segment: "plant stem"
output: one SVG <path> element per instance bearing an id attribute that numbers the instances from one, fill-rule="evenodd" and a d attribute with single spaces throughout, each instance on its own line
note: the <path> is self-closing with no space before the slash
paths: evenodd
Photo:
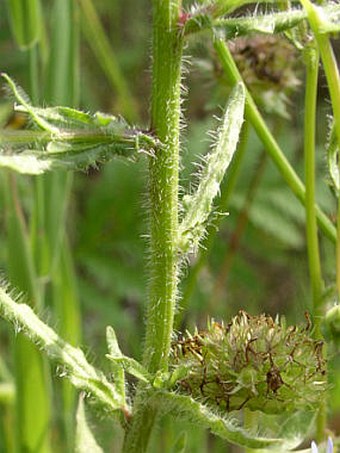
<path id="1" fill-rule="evenodd" d="M 50 402 L 49 375 L 47 371 L 45 360 L 35 346 L 22 334 L 18 334 L 15 338 L 14 346 L 15 354 L 16 404 L 17 448 L 19 452 L 28 451 L 43 453 L 50 451 Z M 8 183 L 7 206 L 8 244 L 9 253 L 8 260 L 8 270 L 10 279 L 13 284 L 27 295 L 34 306 L 41 308 L 41 299 L 39 294 L 33 261 L 25 221 L 17 191 L 16 180 L 14 174 L 9 174 Z"/>
<path id="2" fill-rule="evenodd" d="M 321 268 L 315 205 L 315 132 L 317 102 L 318 80 L 319 53 L 316 47 L 312 45 L 305 50 L 306 76 L 306 81 L 304 125 L 304 135 L 305 139 L 304 144 L 305 166 L 306 204 L 306 229 L 307 245 L 309 265 L 309 271 L 312 289 L 314 321 L 316 335 L 320 336 L 319 327 L 322 311 L 322 300 L 323 282 Z M 327 420 L 327 412 L 324 400 L 319 407 L 316 422 L 316 440 L 320 442 L 324 440 Z"/>
<path id="3" fill-rule="evenodd" d="M 178 174 L 179 152 L 180 118 L 180 98 L 182 38 L 177 28 L 177 21 L 179 13 L 179 0 L 154 0 L 153 73 L 152 110 L 152 129 L 164 145 L 164 149 L 151 159 L 149 168 L 150 224 L 150 277 L 145 348 L 143 363 L 152 374 L 160 369 L 166 371 L 171 338 L 177 291 L 177 269 L 178 263 L 177 252 L 178 216 Z"/>
<path id="4" fill-rule="evenodd" d="M 269 154 L 278 168 L 284 179 L 295 195 L 303 205 L 305 202 L 305 188 L 283 153 L 275 139 L 269 130 L 260 113 L 250 93 L 247 90 L 246 99 L 246 117 L 253 126 L 258 136 L 262 142 L 266 150 Z M 233 86 L 238 82 L 242 80 L 242 78 L 227 46 L 223 39 L 216 37 L 214 41 L 214 46 L 226 75 Z M 320 227 L 324 233 L 332 242 L 336 242 L 336 232 L 332 223 L 326 215 L 321 210 L 317 205 L 316 208 L 316 214 Z"/>
<path id="5" fill-rule="evenodd" d="M 335 131 L 337 138 L 338 144 L 340 147 L 340 77 L 336 59 L 328 36 L 324 33 L 320 33 L 318 28 L 322 26 L 322 21 L 316 9 L 308 0 L 304 0 L 302 3 L 308 13 L 309 22 L 315 35 L 326 76 L 331 99 L 335 125 Z M 337 223 L 336 261 L 336 282 L 338 297 L 340 297 L 340 196 L 338 200 Z M 339 169 L 340 167 L 340 160 L 339 162 Z"/>
<path id="6" fill-rule="evenodd" d="M 321 307 L 321 300 L 323 285 L 321 270 L 319 247 L 317 231 L 317 223 L 315 205 L 315 127 L 316 115 L 317 95 L 318 73 L 319 55 L 316 48 L 311 46 L 305 51 L 306 71 L 306 82 L 304 128 L 304 135 L 305 139 L 304 144 L 305 164 L 306 206 L 306 228 L 307 244 L 309 264 L 309 270 L 312 288 L 314 314 L 320 315 Z"/>
<path id="7" fill-rule="evenodd" d="M 177 26 L 180 9 L 180 0 L 153 0 L 153 72 L 151 129 L 164 144 L 164 149 L 157 153 L 155 158 L 150 158 L 149 173 L 150 221 L 150 254 L 149 271 L 150 275 L 145 346 L 143 364 L 152 373 L 167 369 L 172 334 L 177 293 L 178 264 L 177 251 L 178 219 L 178 176 L 179 154 L 180 118 L 181 65 L 183 38 Z M 157 409 L 149 406 L 144 386 L 140 386 L 136 397 L 133 420 L 124 442 L 124 452 L 142 452 L 146 451 L 150 434 L 157 415 Z"/>
<path id="8" fill-rule="evenodd" d="M 48 270 L 51 281 L 51 290 L 50 295 L 56 316 L 60 321 L 60 334 L 73 345 L 78 345 L 81 338 L 81 315 L 71 252 L 69 243 L 66 236 L 66 219 L 73 179 L 72 173 L 54 172 L 42 178 L 45 204 L 44 208 L 45 216 L 44 222 L 45 240 L 47 244 L 48 256 Z M 49 62 L 48 90 L 45 97 L 54 105 L 60 105 L 77 106 L 79 98 L 79 34 L 80 30 L 78 4 L 73 0 L 56 0 L 54 4 L 53 26 L 51 38 L 51 56 Z M 62 426 L 66 439 L 67 449 L 72 450 L 74 441 L 75 419 L 75 413 L 77 394 L 71 384 L 63 380 L 58 390 L 62 396 L 62 405 L 63 415 Z"/>

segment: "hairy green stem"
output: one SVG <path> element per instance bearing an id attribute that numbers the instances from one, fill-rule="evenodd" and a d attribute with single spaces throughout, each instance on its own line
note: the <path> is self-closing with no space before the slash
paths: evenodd
<path id="1" fill-rule="evenodd" d="M 277 142 L 269 130 L 260 113 L 250 93 L 247 90 L 246 117 L 253 126 L 258 136 L 262 142 L 266 150 L 269 154 L 278 168 L 284 179 L 292 191 L 302 204 L 305 204 L 305 187 L 284 155 Z M 219 37 L 215 37 L 214 46 L 222 65 L 224 71 L 228 78 L 230 83 L 233 85 L 242 80 L 242 78 L 227 46 L 223 39 Z M 335 227 L 326 215 L 321 210 L 317 205 L 316 208 L 316 214 L 320 227 L 324 233 L 332 242 L 336 242 L 336 234 Z"/>
<path id="2" fill-rule="evenodd" d="M 177 293 L 177 277 L 178 269 L 177 246 L 178 224 L 178 176 L 179 154 L 180 118 L 181 65 L 183 38 L 177 26 L 180 10 L 180 0 L 153 0 L 153 74 L 152 97 L 152 130 L 165 145 L 163 149 L 157 153 L 155 158 L 150 158 L 149 171 L 150 233 L 150 254 L 149 271 L 150 275 L 146 333 L 143 363 L 150 373 L 167 369 L 173 326 Z M 146 451 L 152 427 L 157 416 L 157 408 L 148 407 L 144 386 L 140 386 L 136 398 L 133 420 L 124 442 L 124 452 L 142 452 Z"/>
<path id="3" fill-rule="evenodd" d="M 166 371 L 171 338 L 177 291 L 177 269 L 178 263 L 177 252 L 178 216 L 178 176 L 180 121 L 180 98 L 182 39 L 177 27 L 177 23 L 179 12 L 179 1 L 162 0 L 154 0 L 153 73 L 152 112 L 152 129 L 157 136 L 164 145 L 164 149 L 156 154 L 156 158 L 151 158 L 149 168 L 150 226 L 150 277 L 145 348 L 143 363 L 148 370 L 153 373 L 160 369 Z"/>

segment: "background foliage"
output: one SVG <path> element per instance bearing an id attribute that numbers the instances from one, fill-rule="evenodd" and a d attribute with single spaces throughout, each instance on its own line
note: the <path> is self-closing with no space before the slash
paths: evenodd
<path id="1" fill-rule="evenodd" d="M 209 315 L 227 320 L 240 309 L 253 313 L 284 314 L 290 324 L 304 321 L 304 312 L 311 309 L 311 298 L 307 259 L 303 208 L 290 192 L 273 164 L 265 154 L 254 132 L 250 129 L 240 173 L 226 209 L 229 213 L 222 221 L 210 254 L 193 282 L 192 272 L 188 271 L 181 288 L 188 311 L 178 315 L 178 329 L 204 326 Z M 76 274 L 76 285 L 81 307 L 82 344 L 91 345 L 88 356 L 95 350 L 97 364 L 107 367 L 104 357 L 106 350 L 103 326 L 113 325 L 124 353 L 139 359 L 144 328 L 145 298 L 144 251 L 147 246 L 146 189 L 146 161 L 141 159 L 134 166 L 118 161 L 75 174 L 66 220 Z M 138 121 L 148 127 L 150 84 L 151 7 L 149 1 L 119 0 L 97 0 L 95 6 L 112 48 L 116 73 L 106 69 L 105 57 L 95 46 L 85 2 L 79 0 L 78 24 L 81 28 L 80 41 L 80 69 L 76 84 L 79 91 L 79 106 L 86 111 L 103 111 L 114 114 L 122 113 L 132 122 Z M 223 77 L 212 47 L 199 35 L 191 40 L 186 53 L 192 55 L 186 64 L 185 86 L 189 87 L 185 97 L 185 114 L 183 120 L 185 151 L 181 157 L 185 172 L 181 182 L 182 188 L 187 188 L 189 176 L 194 169 L 191 163 L 206 152 L 208 145 L 206 133 L 212 128 L 212 115 L 219 115 L 230 90 Z M 265 102 L 273 107 L 266 118 L 295 170 L 303 179 L 303 147 L 302 142 L 304 66 L 300 55 L 294 55 L 295 75 L 300 81 L 288 95 L 285 117 L 274 111 L 275 103 Z M 1 70 L 10 74 L 25 90 L 30 91 L 28 52 L 18 49 L 11 32 L 5 0 L 0 0 L 0 42 Z M 324 151 L 327 134 L 326 113 L 329 109 L 324 81 L 319 81 L 320 119 L 318 130 L 318 202 L 331 217 L 336 211 L 335 199 L 326 184 L 327 174 Z M 53 21 L 57 1 L 43 1 L 41 55 L 47 61 L 57 43 L 53 34 Z M 225 443 L 191 426 L 188 438 L 188 452 L 226 451 Z M 119 451 L 120 433 L 112 440 L 112 422 L 99 420 L 94 410 L 92 422 L 105 451 Z M 20 177 L 18 183 L 25 215 L 29 220 L 33 209 L 34 178 Z M 156 436 L 155 451 L 168 451 L 177 435 L 177 428 L 165 421 Z M 325 281 L 334 282 L 334 250 L 328 240 L 322 237 L 321 242 Z M 333 383 L 330 420 L 332 431 L 340 433 L 340 384 Z M 10 350 L 11 336 L 6 325 L 1 322 L 1 355 L 8 364 L 9 372 L 14 373 Z M 9 100 L 4 95 L 0 105 L 0 127 L 16 127 Z M 7 273 L 8 254 L 5 218 L 1 215 L 0 266 Z M 54 425 L 56 444 L 64 452 L 65 440 L 59 425 L 60 420 L 56 419 Z M 49 90 L 46 72 L 40 75 L 39 100 L 47 99 L 43 93 Z M 1 211 L 4 213 L 6 181 L 5 175 L 1 173 Z M 51 307 L 46 307 L 42 315 L 56 323 Z M 42 64 L 43 72 L 52 66 Z M 340 364 L 334 361 L 334 367 L 340 371 Z M 236 447 L 229 447 L 230 451 L 237 451 Z"/>

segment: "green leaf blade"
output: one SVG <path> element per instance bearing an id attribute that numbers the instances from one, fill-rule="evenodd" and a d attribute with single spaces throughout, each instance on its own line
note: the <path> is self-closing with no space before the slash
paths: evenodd
<path id="1" fill-rule="evenodd" d="M 8 5 L 9 13 L 13 34 L 20 49 L 24 50 L 32 47 L 39 40 L 41 32 L 41 6 L 39 0 L 9 0 Z"/>
<path id="2" fill-rule="evenodd" d="M 15 329 L 20 331 L 47 354 L 50 359 L 57 363 L 63 371 L 62 375 L 67 377 L 75 387 L 91 395 L 109 412 L 120 410 L 127 415 L 130 410 L 126 403 L 113 384 L 108 381 L 103 373 L 89 364 L 82 350 L 74 347 L 59 337 L 55 331 L 39 319 L 32 309 L 28 305 L 24 304 L 16 303 L 10 293 L 4 289 L 0 287 L 0 313 L 3 318 L 14 325 Z"/>
<path id="3" fill-rule="evenodd" d="M 84 402 L 82 397 L 80 397 L 76 417 L 77 425 L 76 429 L 75 448 L 75 453 L 104 453 L 101 447 L 97 443 L 90 429 L 86 418 L 85 407 Z"/>
<path id="4" fill-rule="evenodd" d="M 190 397 L 168 392 L 158 392 L 154 397 L 159 403 L 164 412 L 174 414 L 187 422 L 197 424 L 208 429 L 214 434 L 234 444 L 254 449 L 271 448 L 282 446 L 284 439 L 274 438 L 267 438 L 256 435 L 249 432 L 241 426 L 239 424 L 235 417 L 230 415 L 225 417 L 218 416 L 212 412 L 205 406 L 199 403 Z M 280 451 L 286 451 L 284 448 Z"/>
<path id="5" fill-rule="evenodd" d="M 200 182 L 195 193 L 184 197 L 183 202 L 185 206 L 185 214 L 180 225 L 179 234 L 179 247 L 182 252 L 186 252 L 191 249 L 196 250 L 200 241 L 204 234 L 208 218 L 211 213 L 214 199 L 218 194 L 222 180 L 235 152 L 244 118 L 245 98 L 245 89 L 243 84 L 239 82 L 234 89 L 231 95 L 226 108 L 223 120 L 217 131 L 217 138 L 216 143 L 213 149 L 206 159 L 206 165 L 202 171 Z"/>

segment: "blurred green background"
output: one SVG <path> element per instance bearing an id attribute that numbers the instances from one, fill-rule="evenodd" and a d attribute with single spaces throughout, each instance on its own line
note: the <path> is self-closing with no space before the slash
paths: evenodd
<path id="1" fill-rule="evenodd" d="M 311 309 L 303 208 L 291 193 L 250 128 L 238 177 L 228 202 L 221 210 L 226 212 L 207 258 L 192 257 L 181 286 L 186 309 L 179 309 L 177 329 L 181 330 L 205 325 L 208 316 L 227 320 L 241 308 L 254 314 L 263 313 L 285 315 L 290 323 L 304 322 L 304 312 Z M 82 345 L 96 364 L 108 369 L 105 359 L 105 326 L 113 325 L 125 354 L 140 358 L 143 343 L 145 298 L 147 285 L 147 160 L 142 157 L 136 164 L 118 161 L 75 175 L 66 216 L 67 230 L 75 265 L 77 289 L 81 306 Z M 100 111 L 123 116 L 147 129 L 148 123 L 151 77 L 151 2 L 144 0 L 97 0 L 94 5 L 111 46 L 111 62 L 119 76 L 109 76 L 99 50 L 93 44 L 94 37 L 84 13 L 86 2 L 74 2 L 79 8 L 74 26 L 80 26 L 79 70 L 75 85 L 79 92 L 79 106 L 86 111 Z M 207 132 L 217 124 L 213 117 L 220 114 L 230 92 L 216 61 L 213 49 L 203 34 L 191 40 L 185 51 L 184 100 L 181 185 L 184 190 L 190 189 L 195 165 L 210 147 Z M 303 179 L 303 62 L 297 54 L 294 61 L 297 76 L 302 82 L 288 96 L 285 119 L 275 111 L 276 97 L 266 118 L 295 170 Z M 30 59 L 29 52 L 20 50 L 13 39 L 5 0 L 0 0 L 0 40 L 1 70 L 11 75 L 26 91 L 30 92 L 29 69 Z M 318 202 L 330 216 L 335 216 L 336 208 L 335 200 L 328 186 L 324 152 L 327 130 L 327 111 L 325 83 L 321 77 L 318 134 Z M 48 73 L 55 43 L 52 33 L 56 1 L 43 1 L 42 38 L 40 45 L 39 104 L 45 105 L 50 77 Z M 240 451 L 193 428 L 188 437 L 188 452 Z M 120 433 L 113 441 L 111 421 L 98 418 L 94 410 L 93 423 L 97 436 L 106 451 L 118 451 Z M 327 239 L 321 238 L 323 274 L 327 284 L 335 280 L 334 249 Z M 156 434 L 155 451 L 168 451 L 179 430 L 166 421 Z M 19 182 L 25 214 L 29 220 L 33 207 L 33 178 L 20 177 Z M 4 94 L 0 106 L 0 120 L 3 127 L 13 124 L 12 105 Z M 339 430 L 340 416 L 340 385 L 332 393 L 332 428 Z M 1 353 L 12 370 L 12 362 L 9 352 L 9 334 L 7 326 L 1 322 Z M 1 216 L 0 258 L 1 270 L 7 271 L 5 216 Z M 59 323 L 48 304 L 43 313 L 58 329 Z M 56 447 L 63 451 L 63 438 L 56 430 Z M 2 190 L 0 205 L 4 212 L 4 195 Z M 57 102 L 48 94 L 50 104 Z M 0 173 L 4 191 L 6 186 Z"/>

